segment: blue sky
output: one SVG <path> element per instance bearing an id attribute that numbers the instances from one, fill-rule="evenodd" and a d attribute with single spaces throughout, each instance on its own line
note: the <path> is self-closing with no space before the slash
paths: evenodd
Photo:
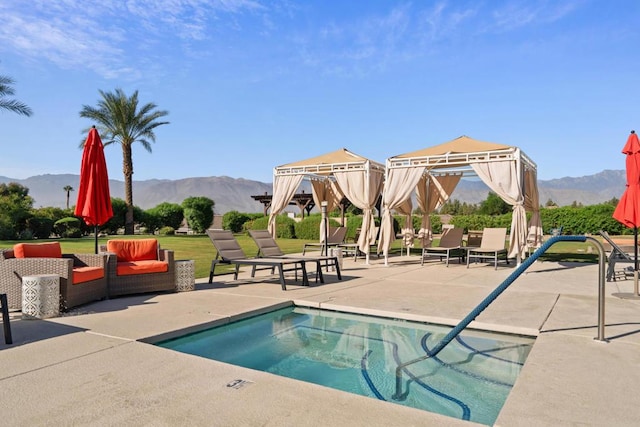
<path id="1" fill-rule="evenodd" d="M 83 105 L 97 105 L 100 90 L 112 91 L 120 87 L 129 95 L 138 89 L 141 103 L 153 102 L 168 113 L 169 124 L 158 128 L 152 154 L 136 144 L 134 148 L 134 180 L 221 176 L 272 182 L 272 167 L 344 148 L 382 163 L 388 157 L 445 142 L 461 135 L 519 147 L 537 163 L 539 180 L 588 175 L 607 169 L 624 170 L 624 157 L 620 152 L 631 129 L 640 129 L 640 2 L 633 0 L 464 1 L 188 0 L 107 1 L 5 0 L 0 2 L 0 74 L 14 78 L 15 97 L 35 111 L 31 118 L 0 110 L 0 175 L 20 179 L 39 174 L 79 173 L 81 153 L 78 145 L 91 122 L 78 116 Z M 105 148 L 110 178 L 122 180 L 122 157 L 119 145 Z"/>

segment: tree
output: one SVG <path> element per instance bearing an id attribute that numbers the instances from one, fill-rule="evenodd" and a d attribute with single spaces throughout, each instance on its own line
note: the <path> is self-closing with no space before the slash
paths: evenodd
<path id="1" fill-rule="evenodd" d="M 136 90 L 131 97 L 127 97 L 122 89 L 116 89 L 115 92 L 109 92 L 99 91 L 102 98 L 96 107 L 84 105 L 80 113 L 81 117 L 91 119 L 98 123 L 97 126 L 105 146 L 117 143 L 121 145 L 123 156 L 123 172 L 125 184 L 125 201 L 127 209 L 125 220 L 125 234 L 134 234 L 134 210 L 132 190 L 132 177 L 134 172 L 132 154 L 132 144 L 138 141 L 148 152 L 152 152 L 151 143 L 155 141 L 154 128 L 170 122 L 158 120 L 162 117 L 168 115 L 168 111 L 156 110 L 157 106 L 153 103 L 148 103 L 139 108 L 138 91 Z"/>
<path id="2" fill-rule="evenodd" d="M 28 195 L 30 189 L 14 182 L 6 184 L 0 183 L 0 239 L 5 240 L 11 240 L 17 238 L 21 233 L 27 229 L 27 220 L 33 216 L 31 212 L 33 205 L 33 198 Z"/>
<path id="3" fill-rule="evenodd" d="M 152 232 L 163 227 L 170 227 L 175 230 L 179 228 L 184 218 L 184 210 L 181 205 L 167 202 L 163 202 L 155 207 L 148 210 L 145 213 L 147 217 L 147 228 Z"/>
<path id="4" fill-rule="evenodd" d="M 503 200 L 500 196 L 493 192 L 489 192 L 487 197 L 488 198 L 481 202 L 478 210 L 478 214 L 489 215 L 499 215 L 511 212 L 512 209 L 510 205 Z"/>
<path id="5" fill-rule="evenodd" d="M 74 191 L 73 186 L 72 188 L 69 184 L 62 189 L 66 192 L 66 209 L 69 209 L 70 193 L 72 191 Z"/>
<path id="6" fill-rule="evenodd" d="M 184 211 L 184 215 L 189 226 L 197 233 L 204 233 L 207 228 L 209 228 L 213 221 L 213 213 L 214 201 L 204 196 L 198 197 L 190 197 L 185 199 L 182 204 Z"/>
<path id="7" fill-rule="evenodd" d="M 21 115 L 30 116 L 33 114 L 32 110 L 25 104 L 19 101 L 12 99 L 6 99 L 7 96 L 11 96 L 15 93 L 13 88 L 11 87 L 14 83 L 13 79 L 9 77 L 5 76 L 0 76 L 0 109 L 3 109 L 11 111 Z"/>

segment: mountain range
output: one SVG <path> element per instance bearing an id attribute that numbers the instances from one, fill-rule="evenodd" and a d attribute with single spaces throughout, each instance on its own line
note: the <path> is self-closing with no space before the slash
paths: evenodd
<path id="1" fill-rule="evenodd" d="M 250 197 L 254 195 L 272 194 L 272 184 L 240 178 L 221 177 L 197 177 L 174 180 L 158 179 L 133 181 L 133 196 L 134 204 L 145 210 L 154 207 L 163 202 L 167 202 L 180 204 L 185 198 L 193 196 L 205 196 L 215 201 L 214 212 L 220 215 L 232 210 L 246 213 L 263 212 L 263 205 Z M 538 181 L 540 203 L 544 205 L 549 199 L 561 206 L 571 205 L 574 201 L 585 205 L 593 205 L 621 197 L 626 185 L 626 174 L 624 170 L 605 170 L 597 174 L 580 177 L 566 177 L 558 179 Z M 35 199 L 34 207 L 66 207 L 66 192 L 63 188 L 68 185 L 77 190 L 79 186 L 79 175 L 69 174 L 45 174 L 22 179 L 16 179 L 0 176 L 0 183 L 16 182 L 28 188 L 29 195 Z M 462 179 L 452 195 L 452 199 L 474 204 L 485 200 L 489 191 L 488 187 L 481 181 Z M 112 197 L 124 199 L 124 181 L 111 179 L 110 190 Z M 75 205 L 77 195 L 74 190 L 70 196 L 70 206 Z M 310 193 L 308 185 L 301 188 Z M 297 212 L 297 208 L 291 206 L 291 210 Z"/>

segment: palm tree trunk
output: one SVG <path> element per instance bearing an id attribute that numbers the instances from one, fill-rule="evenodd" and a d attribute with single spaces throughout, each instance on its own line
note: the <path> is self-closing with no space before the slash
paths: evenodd
<path id="1" fill-rule="evenodd" d="M 125 203 L 127 207 L 125 218 L 125 235 L 134 235 L 134 229 L 133 206 L 132 183 L 133 168 L 132 155 L 132 148 L 130 144 L 122 143 L 123 153 L 123 171 L 125 183 Z"/>

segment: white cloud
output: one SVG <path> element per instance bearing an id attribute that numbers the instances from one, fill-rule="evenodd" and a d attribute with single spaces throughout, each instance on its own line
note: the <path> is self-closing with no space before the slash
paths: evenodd
<path id="1" fill-rule="evenodd" d="M 492 24 L 493 29 L 500 32 L 513 30 L 530 25 L 547 24 L 555 22 L 563 18 L 579 7 L 582 1 L 542 1 L 534 2 L 521 0 L 508 2 L 503 6 L 494 10 L 492 14 L 493 20 Z"/>
<path id="2" fill-rule="evenodd" d="M 186 43 L 202 41 L 210 37 L 212 27 L 237 25 L 232 15 L 255 12 L 266 13 L 266 8 L 256 1 L 246 0 L 142 0 L 89 2 L 69 0 L 57 1 L 35 0 L 29 3 L 17 1 L 0 4 L 0 13 L 3 17 L 3 24 L 0 28 L 0 52 L 8 52 L 38 60 L 48 60 L 63 69 L 89 69 L 106 78 L 131 77 L 131 69 L 141 62 L 148 47 L 163 42 L 165 51 L 169 48 L 167 41 L 175 42 L 176 38 Z"/>

